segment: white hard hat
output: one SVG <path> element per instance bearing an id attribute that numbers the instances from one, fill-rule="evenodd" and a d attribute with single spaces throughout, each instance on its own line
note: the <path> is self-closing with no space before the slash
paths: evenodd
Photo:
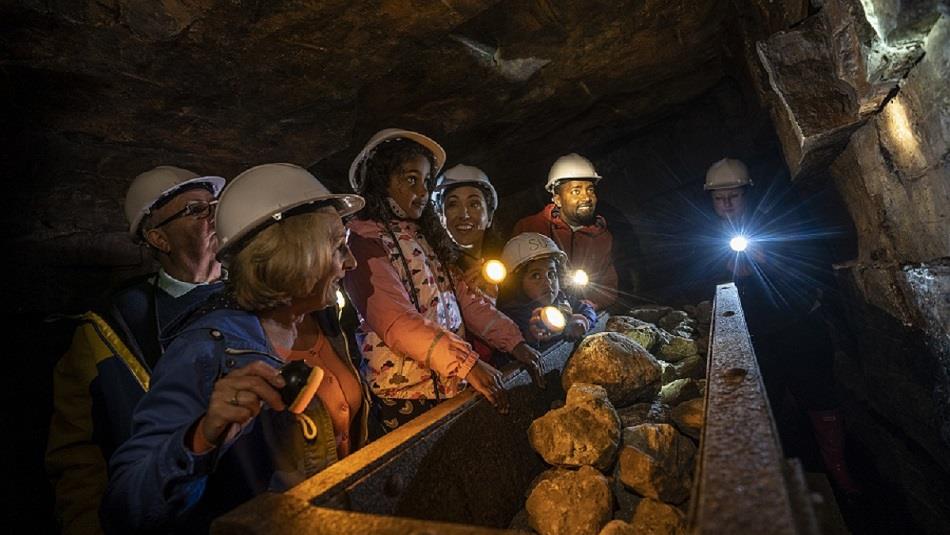
<path id="1" fill-rule="evenodd" d="M 590 180 L 596 184 L 602 177 L 598 175 L 591 161 L 584 157 L 575 153 L 571 153 L 557 159 L 550 169 L 545 189 L 554 194 L 556 186 L 561 182 L 568 180 Z"/>
<path id="2" fill-rule="evenodd" d="M 140 230 L 141 223 L 144 217 L 149 214 L 157 202 L 170 196 L 185 186 L 192 184 L 207 184 L 216 198 L 225 184 L 225 179 L 217 176 L 200 176 L 192 171 L 172 166 L 163 165 L 142 173 L 134 178 L 126 194 L 124 209 L 126 218 L 129 224 L 129 234 L 132 240 L 138 243 L 142 241 Z"/>
<path id="3" fill-rule="evenodd" d="M 505 244 L 501 256 L 502 261 L 510 273 L 515 271 L 522 265 L 537 258 L 553 255 L 563 263 L 567 262 L 567 256 L 550 237 L 542 234 L 530 232 L 524 232 L 512 238 Z"/>
<path id="4" fill-rule="evenodd" d="M 279 220 L 290 210 L 307 204 L 330 200 L 342 217 L 353 213 L 364 207 L 365 201 L 361 196 L 349 194 L 332 194 L 319 180 L 306 170 L 296 165 L 287 163 L 271 163 L 257 166 L 244 171 L 232 180 L 220 195 L 215 219 L 216 231 L 219 240 L 218 259 L 223 258 L 229 249 L 266 223 Z"/>
<path id="5" fill-rule="evenodd" d="M 704 190 L 713 190 L 733 188 L 750 185 L 751 187 L 752 183 L 746 165 L 740 160 L 727 158 L 723 158 L 710 166 L 706 174 L 706 178 Z"/>
<path id="6" fill-rule="evenodd" d="M 432 176 L 438 176 L 446 160 L 446 152 L 440 145 L 430 138 L 417 132 L 394 128 L 386 128 L 373 135 L 350 165 L 349 172 L 349 182 L 355 193 L 362 193 L 365 183 L 365 162 L 372 156 L 375 149 L 384 142 L 399 139 L 407 139 L 415 142 L 432 151 L 436 166 L 432 170 Z"/>
<path id="7" fill-rule="evenodd" d="M 439 200 L 438 205 L 441 205 L 441 197 L 446 189 L 453 186 L 462 185 L 472 185 L 486 190 L 487 196 L 486 200 L 489 206 L 489 213 L 493 212 L 497 209 L 498 201 L 497 193 L 486 174 L 480 169 L 476 167 L 462 164 L 459 164 L 446 170 L 444 174 L 440 176 L 439 180 L 434 189 L 433 194 L 438 196 Z"/>

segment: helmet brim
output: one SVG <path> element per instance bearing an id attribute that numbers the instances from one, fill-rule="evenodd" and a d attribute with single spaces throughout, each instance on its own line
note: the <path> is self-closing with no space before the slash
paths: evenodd
<path id="1" fill-rule="evenodd" d="M 435 167 L 432 171 L 432 176 L 438 176 L 445 164 L 447 156 L 444 148 L 432 139 L 420 133 L 404 130 L 393 129 L 390 135 L 384 136 L 365 146 L 351 163 L 348 174 L 349 182 L 355 193 L 361 193 L 365 185 L 360 183 L 357 179 L 359 168 L 365 161 L 370 153 L 383 142 L 398 139 L 407 139 L 418 143 L 432 152 L 435 163 Z"/>
<path id="2" fill-rule="evenodd" d="M 202 176 L 187 180 L 167 189 L 157 196 L 153 202 L 148 206 L 143 208 L 130 223 L 129 230 L 130 238 L 136 243 L 142 243 L 144 240 L 140 233 L 142 221 L 146 215 L 150 213 L 152 209 L 159 200 L 163 199 L 175 194 L 175 192 L 191 185 L 204 183 L 210 185 L 214 197 L 217 198 L 226 184 L 226 179 L 222 177 L 210 175 L 211 176 Z"/>
<path id="3" fill-rule="evenodd" d="M 259 217 L 229 239 L 226 243 L 220 244 L 216 256 L 220 262 L 233 252 L 236 246 L 249 238 L 261 230 L 267 225 L 280 219 L 277 215 L 286 213 L 300 208 L 308 204 L 312 204 L 330 202 L 341 218 L 354 214 L 365 206 L 365 199 L 359 195 L 349 194 L 327 194 L 322 191 L 312 196 L 306 196 L 300 201 L 283 206 L 277 211 Z"/>

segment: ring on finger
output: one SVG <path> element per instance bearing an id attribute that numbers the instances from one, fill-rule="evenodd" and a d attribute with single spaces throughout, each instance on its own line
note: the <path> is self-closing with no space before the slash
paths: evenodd
<path id="1" fill-rule="evenodd" d="M 240 393 L 240 390 L 235 390 L 233 397 L 229 400 L 229 404 L 233 405 L 234 406 L 239 406 L 240 402 L 238 398 L 238 394 Z"/>

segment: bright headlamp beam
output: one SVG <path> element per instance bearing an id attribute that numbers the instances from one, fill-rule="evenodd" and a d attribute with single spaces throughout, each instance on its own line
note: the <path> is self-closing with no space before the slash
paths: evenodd
<path id="1" fill-rule="evenodd" d="M 745 250 L 748 246 L 748 241 L 745 237 L 741 236 L 735 236 L 729 241 L 729 245 L 732 250 L 737 252 L 741 252 Z"/>

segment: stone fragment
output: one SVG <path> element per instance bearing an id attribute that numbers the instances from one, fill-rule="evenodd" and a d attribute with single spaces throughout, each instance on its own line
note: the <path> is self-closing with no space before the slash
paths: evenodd
<path id="1" fill-rule="evenodd" d="M 646 322 L 655 324 L 665 315 L 672 311 L 672 307 L 657 305 L 652 305 L 650 306 L 644 306 L 633 309 L 629 311 L 629 315 Z"/>
<path id="2" fill-rule="evenodd" d="M 658 360 L 661 367 L 661 384 L 667 384 L 677 379 L 678 380 L 677 371 L 674 365 L 666 362 L 662 360 Z"/>
<path id="3" fill-rule="evenodd" d="M 621 449 L 620 460 L 620 478 L 625 485 L 641 495 L 676 504 L 681 503 L 689 497 L 692 480 L 692 473 L 696 448 L 692 441 L 677 431 L 671 424 L 643 424 L 625 430 L 624 445 Z"/>
<path id="4" fill-rule="evenodd" d="M 657 357 L 668 362 L 674 363 L 699 353 L 697 346 L 696 341 L 682 336 L 671 336 L 667 344 L 661 345 L 656 353 Z"/>
<path id="5" fill-rule="evenodd" d="M 639 502 L 632 519 L 632 527 L 637 535 L 685 535 L 686 531 L 685 514 L 678 508 L 651 498 L 645 498 Z"/>
<path id="6" fill-rule="evenodd" d="M 613 463 L 620 441 L 620 420 L 614 408 L 608 400 L 606 391 L 598 385 L 575 383 L 568 392 L 565 406 L 551 411 L 531 423 L 528 431 L 530 444 L 544 459 L 547 463 L 558 466 L 578 467 L 584 465 L 590 465 L 605 471 Z"/>
<path id="7" fill-rule="evenodd" d="M 672 412 L 672 419 L 677 428 L 683 433 L 695 439 L 699 439 L 704 420 L 704 400 L 700 397 L 683 402 L 677 405 Z"/>
<path id="8" fill-rule="evenodd" d="M 639 532 L 636 531 L 633 525 L 624 521 L 615 519 L 610 521 L 604 526 L 599 535 L 638 535 Z"/>
<path id="9" fill-rule="evenodd" d="M 628 521 L 632 518 L 635 511 L 640 501 L 644 498 L 628 489 L 624 485 L 619 476 L 619 464 L 614 468 L 614 473 L 611 479 L 611 488 L 615 501 L 616 506 L 613 513 L 612 518 Z"/>
<path id="10" fill-rule="evenodd" d="M 562 378 L 562 385 L 567 392 L 574 383 L 584 383 L 597 384 L 604 387 L 612 404 L 616 406 L 625 406 L 641 400 L 649 400 L 654 398 L 660 387 L 661 368 L 656 359 L 638 343 L 623 335 L 613 332 L 601 332 L 585 338 L 566 364 Z"/>
<path id="11" fill-rule="evenodd" d="M 555 468 L 542 473 L 533 483 L 526 504 L 529 525 L 541 535 L 597 535 L 605 524 L 610 520 L 612 505 L 612 498 L 607 478 L 598 471 L 588 466 L 583 466 L 577 471 Z"/>
<path id="12" fill-rule="evenodd" d="M 658 399 L 648 403 L 638 403 L 617 410 L 621 421 L 621 428 L 633 427 L 645 423 L 672 423 L 672 410 L 670 406 L 663 403 Z"/>
<path id="13" fill-rule="evenodd" d="M 676 378 L 681 379 L 688 378 L 699 379 L 704 377 L 706 368 L 704 359 L 698 355 L 692 355 L 672 365 L 676 371 Z"/>
<path id="14" fill-rule="evenodd" d="M 699 385 L 697 381 L 693 379 L 678 379 L 663 386 L 660 393 L 659 400 L 664 404 L 675 407 L 687 400 L 697 398 L 701 396 Z"/>
<path id="15" fill-rule="evenodd" d="M 688 319 L 688 314 L 682 310 L 672 310 L 662 317 L 657 323 L 658 326 L 668 331 L 675 329 L 681 323 Z"/>
<path id="16" fill-rule="evenodd" d="M 608 321 L 606 325 L 606 331 L 618 332 L 627 336 L 635 341 L 649 351 L 653 351 L 657 348 L 659 344 L 668 342 L 669 334 L 650 323 L 638 319 L 631 316 L 613 316 Z"/>

